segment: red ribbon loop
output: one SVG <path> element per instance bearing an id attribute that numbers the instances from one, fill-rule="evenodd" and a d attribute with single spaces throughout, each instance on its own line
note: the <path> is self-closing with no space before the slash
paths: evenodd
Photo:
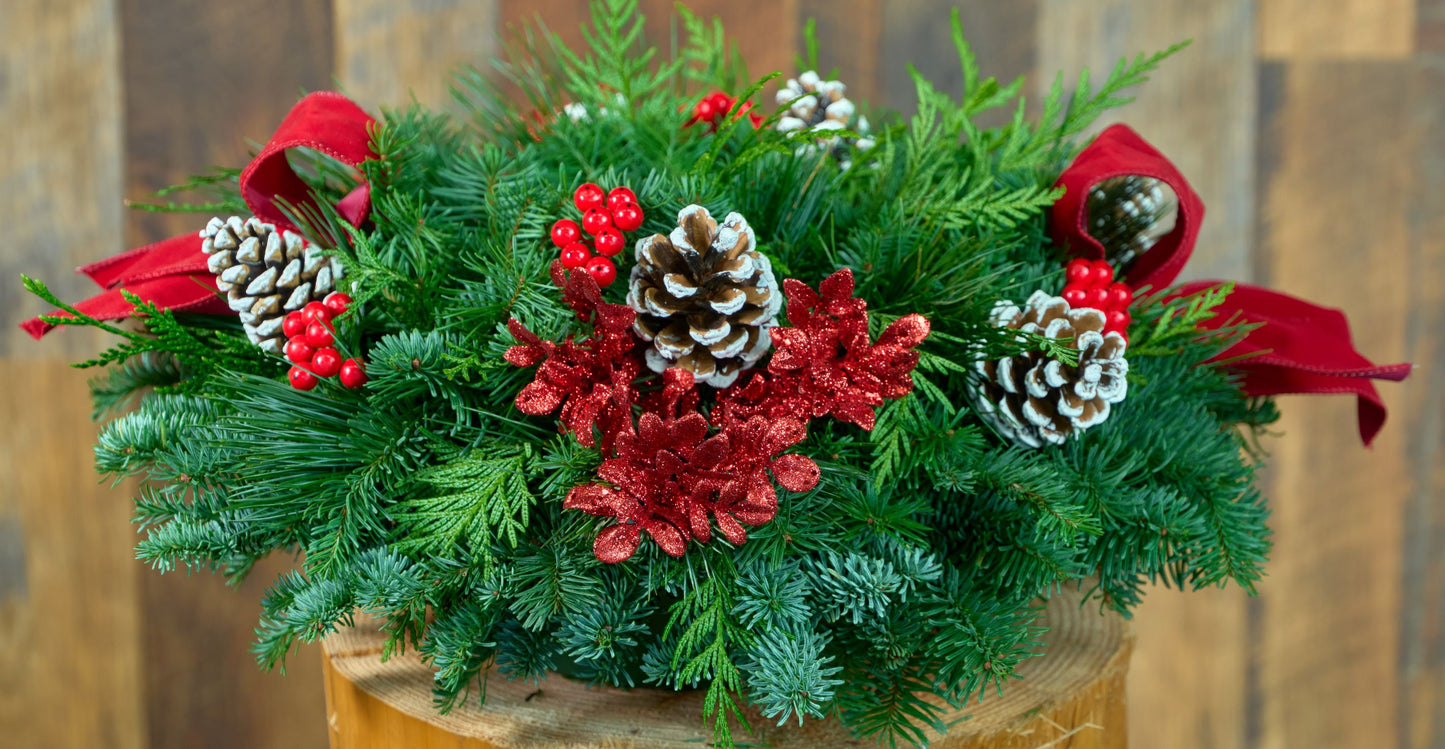
<path id="1" fill-rule="evenodd" d="M 370 146 L 370 129 L 374 120 L 352 101 L 336 92 L 316 92 L 303 97 L 289 112 L 265 147 L 239 176 L 241 194 L 254 215 L 263 221 L 291 230 L 296 228 L 276 204 L 278 198 L 296 206 L 316 205 L 310 189 L 293 170 L 284 155 L 289 148 L 308 147 L 353 167 L 377 156 Z M 199 233 L 188 233 L 128 251 L 77 269 L 106 290 L 75 305 L 77 310 L 98 320 L 122 319 L 131 316 L 134 308 L 121 293 L 126 290 L 162 309 L 209 314 L 232 314 L 208 269 Z M 364 180 L 335 206 L 344 219 L 359 227 L 370 210 L 369 185 Z M 37 317 L 21 324 L 22 328 L 37 340 L 54 327 Z M 65 311 L 54 315 L 69 316 Z"/>
<path id="2" fill-rule="evenodd" d="M 1222 361 L 1232 360 L 1226 366 L 1243 374 L 1243 391 L 1251 397 L 1296 393 L 1325 394 L 1338 392 L 1358 396 L 1358 426 L 1363 443 L 1369 445 L 1386 421 L 1386 408 L 1370 379 L 1404 380 L 1413 369 L 1410 363 L 1377 366 L 1354 348 L 1346 316 L 1340 310 L 1321 307 L 1286 294 L 1246 284 L 1238 284 L 1203 327 L 1215 329 L 1230 321 L 1263 324 L 1215 359 Z M 1181 285 L 1179 295 L 1191 295 L 1222 284 L 1218 281 L 1198 281 Z"/>
<path id="3" fill-rule="evenodd" d="M 1051 225 L 1056 243 L 1064 246 L 1070 255 L 1092 259 L 1105 259 L 1105 247 L 1088 232 L 1088 194 L 1101 181 L 1119 176 L 1138 175 L 1157 179 L 1168 185 L 1178 197 L 1178 212 L 1175 228 L 1141 256 L 1123 279 L 1135 289 L 1148 285 L 1155 290 L 1166 288 L 1174 282 L 1192 253 L 1204 213 L 1203 202 L 1184 177 L 1172 163 L 1128 126 L 1118 123 L 1106 129 L 1080 153 L 1055 184 L 1065 189 L 1065 194 L 1052 207 Z"/>

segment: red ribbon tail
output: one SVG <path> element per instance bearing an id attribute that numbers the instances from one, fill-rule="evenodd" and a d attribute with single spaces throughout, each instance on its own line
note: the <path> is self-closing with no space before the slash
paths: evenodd
<path id="1" fill-rule="evenodd" d="M 1265 396 L 1285 394 L 1352 394 L 1358 397 L 1357 419 L 1361 440 L 1368 446 L 1386 422 L 1386 408 L 1371 379 L 1402 381 L 1414 369 L 1410 363 L 1376 365 L 1355 349 L 1345 315 L 1340 310 L 1321 307 L 1286 294 L 1246 284 L 1238 284 L 1205 327 L 1216 328 L 1232 319 L 1245 324 L 1259 324 L 1244 339 L 1216 358 L 1242 374 L 1242 387 L 1247 396 Z M 1220 281 L 1200 281 L 1182 285 L 1180 295 L 1188 295 L 1219 285 Z"/>

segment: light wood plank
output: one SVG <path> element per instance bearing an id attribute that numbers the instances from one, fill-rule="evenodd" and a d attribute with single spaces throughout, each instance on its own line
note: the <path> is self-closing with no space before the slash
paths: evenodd
<path id="1" fill-rule="evenodd" d="M 1041 0 L 1037 42 L 1040 75 L 1034 83 L 1037 96 L 1046 93 L 1054 71 L 1063 70 L 1065 87 L 1071 89 L 1081 68 L 1089 67 L 1096 85 L 1121 57 L 1159 50 L 1184 39 L 1194 39 L 1193 45 L 1166 62 L 1149 83 L 1134 92 L 1138 101 L 1107 116 L 1095 130 L 1117 121 L 1128 122 L 1175 163 L 1201 196 L 1208 209 L 1194 254 L 1181 280 L 1208 278 L 1247 280 L 1252 276 L 1251 248 L 1255 209 L 1254 168 L 1256 118 L 1256 65 L 1253 58 L 1254 6 L 1250 0 L 1229 0 L 1203 3 L 1192 0 Z"/>
<path id="2" fill-rule="evenodd" d="M 264 142 L 303 91 L 333 88 L 332 12 L 327 0 L 258 0 L 246 3 L 195 3 L 182 0 L 122 0 L 121 9 L 128 191 L 136 199 L 214 164 L 241 166 L 248 161 L 252 143 Z M 146 623 L 142 636 L 145 705 L 152 747 L 318 747 L 325 742 L 324 701 L 316 650 L 306 650 L 293 661 L 291 677 L 259 673 L 250 651 L 261 591 L 290 561 L 273 558 L 260 566 L 239 593 L 226 588 L 222 580 L 208 575 L 159 575 L 143 570 L 140 576 L 140 604 Z M 196 229 L 207 217 L 192 214 L 158 215 L 130 214 L 127 234 L 132 245 Z"/>
<path id="3" fill-rule="evenodd" d="M 344 92 L 372 111 L 379 105 L 401 106 L 413 100 L 429 107 L 445 107 L 449 102 L 450 72 L 467 63 L 486 70 L 488 59 L 498 53 L 498 4 L 496 0 L 444 0 L 424 2 L 397 2 L 393 0 L 335 0 L 333 6 L 335 21 L 335 71 Z"/>
<path id="4" fill-rule="evenodd" d="M 1412 488 L 1409 463 L 1407 389 L 1387 385 L 1380 389 L 1396 420 L 1380 434 L 1373 450 L 1361 450 L 1355 423 L 1355 401 L 1346 397 L 1283 398 L 1282 438 L 1274 441 L 1270 487 L 1276 546 L 1260 601 L 1262 615 L 1258 656 L 1261 692 L 1259 747 L 1386 747 L 1400 744 L 1399 683 L 1403 513 Z M 1273 67 L 1265 78 L 1277 79 L 1278 100 L 1263 123 L 1262 218 L 1260 240 L 1264 281 L 1273 288 L 1349 312 L 1358 347 L 1378 362 L 1404 359 L 1411 298 L 1400 290 L 1411 288 L 1419 269 L 1408 251 L 1413 148 L 1426 135 L 1412 119 L 1406 88 L 1397 84 L 1410 74 L 1406 64 L 1307 63 Z"/>
<path id="5" fill-rule="evenodd" d="M 11 356 L 83 356 L 92 354 L 101 338 L 87 330 L 72 330 L 37 345 L 16 325 L 49 308 L 20 289 L 21 272 L 45 281 L 62 299 L 79 300 L 98 291 L 91 282 L 73 272 L 78 265 L 122 249 L 121 172 L 121 96 L 114 0 L 21 1 L 0 3 L 0 122 L 4 122 L 5 141 L 0 156 L 0 223 L 6 227 L 0 260 L 0 354 Z"/>
<path id="6" fill-rule="evenodd" d="M 1259 47 L 1262 58 L 1284 61 L 1336 59 L 1367 60 L 1404 60 L 1413 53 L 1415 38 L 1415 0 L 1259 0 Z"/>
<path id="7" fill-rule="evenodd" d="M 0 421 L 7 425 L 0 436 L 0 596 L 0 744 L 17 747 L 137 749 L 148 745 L 139 678 L 141 619 L 135 605 L 139 569 L 133 560 L 129 494 L 132 488 L 100 484 L 92 472 L 90 408 L 85 388 L 86 374 L 69 368 L 64 360 L 54 358 L 10 359 L 0 359 Z"/>
<path id="8" fill-rule="evenodd" d="M 879 84 L 884 69 L 880 39 L 883 16 L 898 10 L 879 0 L 799 0 L 798 38 L 793 46 L 801 59 L 807 53 L 803 33 L 807 20 L 812 19 L 816 22 L 816 36 L 819 46 L 820 74 L 826 75 L 836 69 L 836 79 L 846 83 L 848 97 L 858 104 L 878 104 Z M 790 62 L 782 69 L 787 77 L 792 77 L 801 72 Z"/>
<path id="9" fill-rule="evenodd" d="M 1109 116 L 1096 130 L 1116 121 L 1126 121 L 1174 161 L 1203 198 L 1209 210 L 1185 277 L 1249 280 L 1253 274 L 1253 229 L 1255 218 L 1256 71 L 1253 58 L 1254 8 L 1252 1 L 1200 3 L 1183 0 L 1152 2 L 1145 0 L 1040 0 L 1035 95 L 1045 94 L 1054 71 L 1063 69 L 1065 86 L 1070 88 L 1085 65 L 1092 71 L 1096 85 L 1119 58 L 1159 49 L 1189 37 L 1195 44 L 1168 61 L 1152 80 L 1135 92 L 1139 100 Z M 1140 637 L 1137 660 L 1130 676 L 1130 729 L 1137 746 L 1209 749 L 1247 746 L 1248 598 L 1238 590 L 1182 594 L 1156 587 L 1138 613 Z"/>

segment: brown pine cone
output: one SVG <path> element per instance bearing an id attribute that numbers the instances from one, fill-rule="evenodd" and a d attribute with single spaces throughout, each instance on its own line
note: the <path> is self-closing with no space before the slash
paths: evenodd
<path id="1" fill-rule="evenodd" d="M 1176 226 L 1178 207 L 1177 196 L 1167 184 L 1160 180 L 1139 175 L 1124 175 L 1100 181 L 1091 189 L 1087 203 L 1088 232 L 1105 248 L 1105 257 L 1122 273 L 1127 272 L 1143 253 L 1172 231 Z"/>
<path id="2" fill-rule="evenodd" d="M 657 234 L 640 240 L 636 246 L 636 264 L 632 267 L 627 302 L 637 313 L 634 330 L 651 345 L 645 354 L 648 367 L 657 373 L 674 366 L 692 371 L 696 380 L 716 388 L 730 387 L 742 371 L 754 365 L 772 345 L 768 333 L 784 301 L 767 257 L 757 252 L 754 233 L 740 213 L 729 213 L 720 226 L 703 206 L 689 205 L 678 213 L 679 226 L 667 236 Z"/>
<path id="3" fill-rule="evenodd" d="M 202 251 L 208 255 L 208 268 L 216 275 L 218 288 L 227 294 L 229 308 L 238 312 L 249 339 L 268 352 L 281 354 L 285 339 L 280 327 L 287 312 L 300 309 L 313 300 L 319 301 L 332 292 L 343 274 L 340 264 L 293 232 L 284 230 L 253 217 L 245 220 L 233 215 L 229 219 L 213 218 L 199 235 L 203 238 Z"/>
<path id="4" fill-rule="evenodd" d="M 1121 402 L 1126 395 L 1128 366 L 1125 356 L 1127 341 L 1116 332 L 1105 333 L 1105 313 L 1091 308 L 1072 309 L 1066 300 L 1036 290 L 1022 310 L 1010 302 L 999 302 L 993 314 L 994 324 L 1057 339 L 1078 352 L 1078 365 L 1070 366 L 1039 351 L 1029 351 L 1009 358 L 979 362 L 976 366 L 985 380 L 975 391 L 975 402 L 982 416 L 1010 440 L 1036 449 L 1044 444 L 1061 444 L 1071 435 L 1107 420 L 1111 405 Z"/>

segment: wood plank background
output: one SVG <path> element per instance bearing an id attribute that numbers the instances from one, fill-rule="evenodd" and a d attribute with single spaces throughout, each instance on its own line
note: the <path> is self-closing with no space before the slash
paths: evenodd
<path id="1" fill-rule="evenodd" d="M 1118 114 L 1173 157 L 1203 195 L 1210 211 L 1188 275 L 1251 280 L 1349 310 L 1362 350 L 1381 361 L 1411 360 L 1421 366 L 1409 383 L 1382 388 L 1392 419 L 1372 451 L 1359 449 L 1349 398 L 1287 398 L 1268 481 L 1278 545 L 1258 599 L 1230 590 L 1188 594 L 1156 589 L 1136 617 L 1140 640 L 1130 679 L 1130 728 L 1135 746 L 1182 748 L 1445 747 L 1445 137 L 1445 0 L 728 0 L 699 0 L 693 9 L 722 17 L 756 73 L 790 69 L 806 17 L 817 17 L 825 67 L 837 66 L 858 100 L 907 112 L 914 104 L 904 65 L 911 61 L 946 89 L 960 79 L 944 21 L 957 3 L 987 74 L 1030 74 L 1037 94 L 1061 68 L 1067 76 L 1188 37 L 1196 44 L 1167 65 L 1136 103 Z M 99 486 L 91 479 L 85 378 L 64 363 L 97 348 L 99 339 L 74 331 L 34 345 L 13 326 L 41 308 L 19 291 L 18 272 L 39 275 L 73 299 L 87 291 L 70 267 L 192 226 L 188 219 L 124 213 L 121 204 L 212 164 L 244 164 L 249 143 L 264 139 L 300 92 L 338 84 L 364 104 L 445 103 L 447 70 L 495 53 L 494 33 L 539 15 L 575 43 L 582 0 L 261 0 L 240 4 L 176 0 L 8 0 L 0 4 L 0 227 L 0 634 L 0 736 L 19 747 L 322 747 L 327 737 L 316 652 L 302 651 L 286 676 L 258 674 L 247 652 L 261 584 L 290 562 L 277 559 L 238 593 L 207 576 L 156 576 L 132 561 L 127 487 Z M 667 39 L 670 1 L 645 0 L 651 34 Z"/>

